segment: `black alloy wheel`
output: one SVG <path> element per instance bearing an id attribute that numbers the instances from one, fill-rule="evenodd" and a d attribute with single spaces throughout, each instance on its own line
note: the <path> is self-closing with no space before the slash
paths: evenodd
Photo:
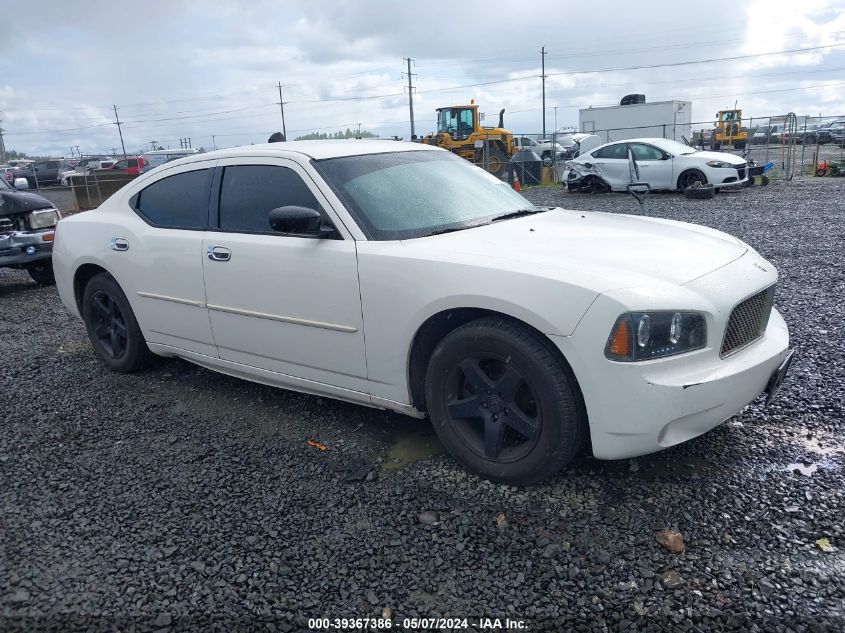
<path id="1" fill-rule="evenodd" d="M 585 419 L 578 404 L 577 385 L 571 371 L 550 342 L 539 333 L 520 323 L 504 317 L 490 316 L 466 323 L 447 334 L 435 349 L 429 361 L 426 377 L 426 406 L 434 429 L 447 451 L 466 468 L 488 479 L 513 485 L 524 485 L 538 482 L 560 471 L 574 456 L 582 445 L 587 432 Z"/>
<path id="2" fill-rule="evenodd" d="M 541 420 L 538 402 L 521 372 L 502 359 L 491 354 L 482 354 L 466 358 L 454 367 L 448 380 L 447 409 L 451 424 L 467 446 L 486 459 L 499 462 L 512 462 L 524 457 L 535 445 L 540 430 Z"/>
<path id="3" fill-rule="evenodd" d="M 112 370 L 125 373 L 133 372 L 147 366 L 154 357 L 147 345 L 128 300 L 116 280 L 108 273 L 101 273 L 91 278 L 83 290 L 82 301 L 82 314 L 89 338 L 95 351 L 102 361 Z"/>
<path id="4" fill-rule="evenodd" d="M 94 334 L 102 347 L 111 358 L 118 360 L 126 353 L 127 345 L 127 327 L 125 319 L 119 305 L 112 296 L 103 291 L 98 291 L 92 297 L 92 313 L 91 318 L 93 326 Z"/>

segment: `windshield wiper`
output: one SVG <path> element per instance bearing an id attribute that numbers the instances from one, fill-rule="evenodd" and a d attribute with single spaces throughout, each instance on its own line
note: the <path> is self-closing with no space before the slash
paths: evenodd
<path id="1" fill-rule="evenodd" d="M 532 209 L 521 209 L 493 217 L 490 221 L 491 223 L 493 222 L 510 219 L 543 212 L 548 209 L 542 208 L 534 208 Z"/>
<path id="2" fill-rule="evenodd" d="M 429 233 L 425 234 L 425 236 L 439 235 L 459 231 L 476 227 L 481 225 L 477 224 L 469 224 L 467 225 L 457 226 L 445 228 L 433 231 Z"/>

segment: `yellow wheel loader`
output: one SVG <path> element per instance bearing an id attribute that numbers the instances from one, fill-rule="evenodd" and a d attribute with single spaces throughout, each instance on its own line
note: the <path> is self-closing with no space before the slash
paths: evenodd
<path id="1" fill-rule="evenodd" d="M 717 112 L 715 126 L 711 139 L 711 149 L 717 150 L 723 146 L 732 146 L 736 149 L 744 149 L 748 142 L 748 129 L 742 126 L 742 110 L 725 110 Z"/>
<path id="2" fill-rule="evenodd" d="M 482 127 L 480 119 L 479 107 L 472 99 L 470 104 L 437 108 L 437 132 L 421 139 L 423 143 L 447 149 L 480 166 L 496 176 L 501 176 L 507 163 L 516 150 L 512 133 L 503 127 L 504 108 L 499 112 L 498 127 Z"/>

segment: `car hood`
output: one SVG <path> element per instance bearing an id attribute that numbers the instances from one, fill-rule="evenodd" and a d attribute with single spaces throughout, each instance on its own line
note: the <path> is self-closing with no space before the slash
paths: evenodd
<path id="1" fill-rule="evenodd" d="M 550 211 L 446 234 L 405 241 L 407 247 L 424 251 L 420 256 L 505 268 L 566 279 L 600 292 L 660 282 L 682 285 L 724 266 L 744 255 L 749 248 L 733 236 L 706 227 L 662 219 L 606 213 L 555 209 Z"/>
<path id="2" fill-rule="evenodd" d="M 0 190 L 0 215 L 8 215 L 53 207 L 53 204 L 45 198 L 37 194 L 15 191 L 10 191 Z"/>
<path id="3" fill-rule="evenodd" d="M 698 151 L 692 154 L 686 154 L 678 157 L 682 159 L 686 158 L 701 159 L 707 161 L 718 160 L 739 166 L 747 164 L 746 160 L 738 156 L 732 154 L 710 151 Z"/>

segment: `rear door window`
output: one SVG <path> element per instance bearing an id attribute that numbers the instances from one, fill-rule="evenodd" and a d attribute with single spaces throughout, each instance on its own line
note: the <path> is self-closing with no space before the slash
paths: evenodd
<path id="1" fill-rule="evenodd" d="M 201 169 L 181 173 L 158 180 L 136 194 L 134 206 L 139 215 L 149 223 L 157 227 L 199 230 L 205 229 L 207 224 L 209 196 L 213 171 L 212 169 Z"/>

